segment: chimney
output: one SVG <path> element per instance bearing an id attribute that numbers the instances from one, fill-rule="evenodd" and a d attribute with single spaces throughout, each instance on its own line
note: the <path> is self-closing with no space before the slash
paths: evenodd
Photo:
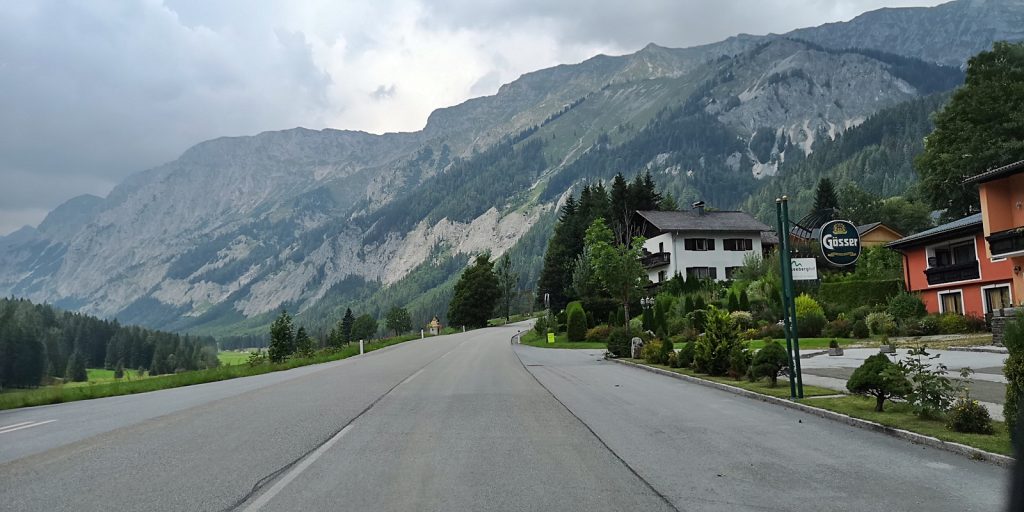
<path id="1" fill-rule="evenodd" d="M 703 201 L 698 201 L 693 203 L 692 204 L 692 208 L 696 210 L 698 215 L 703 216 L 705 213 L 705 202 Z"/>

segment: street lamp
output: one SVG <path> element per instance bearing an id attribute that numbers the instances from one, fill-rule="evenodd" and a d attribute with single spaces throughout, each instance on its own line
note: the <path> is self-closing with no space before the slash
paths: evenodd
<path id="1" fill-rule="evenodd" d="M 645 298 L 641 298 L 640 302 L 643 309 L 647 309 L 652 308 L 655 302 L 655 299 L 651 297 L 643 297 Z"/>

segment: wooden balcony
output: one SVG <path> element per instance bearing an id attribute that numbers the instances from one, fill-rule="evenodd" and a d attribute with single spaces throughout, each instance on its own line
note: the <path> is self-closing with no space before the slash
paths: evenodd
<path id="1" fill-rule="evenodd" d="M 640 259 L 643 267 L 648 269 L 656 267 L 668 265 L 670 262 L 670 258 L 671 254 L 667 252 L 660 252 L 646 255 Z"/>
<path id="2" fill-rule="evenodd" d="M 924 271 L 929 285 L 935 285 L 947 283 L 972 280 L 980 278 L 980 271 L 977 259 L 967 262 L 929 268 Z"/>
<path id="3" fill-rule="evenodd" d="M 1024 227 L 1019 227 L 990 234 L 987 238 L 992 256 L 997 257 L 1024 253 Z"/>

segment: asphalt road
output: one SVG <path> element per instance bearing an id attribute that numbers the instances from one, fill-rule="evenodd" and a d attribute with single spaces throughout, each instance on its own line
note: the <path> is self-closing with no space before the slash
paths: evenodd
<path id="1" fill-rule="evenodd" d="M 0 510 L 383 510 L 468 511 L 491 510 L 1001 510 L 1008 474 L 1003 469 L 766 404 L 603 361 L 596 351 L 563 351 L 509 345 L 514 326 L 411 342 L 347 360 L 267 375 L 158 392 L 0 413 Z"/>

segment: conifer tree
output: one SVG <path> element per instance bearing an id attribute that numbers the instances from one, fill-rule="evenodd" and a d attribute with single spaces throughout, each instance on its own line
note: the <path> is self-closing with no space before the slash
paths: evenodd
<path id="1" fill-rule="evenodd" d="M 346 344 L 350 343 L 352 340 L 352 330 L 355 318 L 350 308 L 346 308 L 346 311 L 340 325 L 340 342 Z"/>
<path id="2" fill-rule="evenodd" d="M 303 357 L 311 357 L 314 352 L 314 343 L 312 338 L 308 334 L 304 327 L 300 326 L 297 330 L 295 336 L 295 341 L 296 353 Z"/>
<path id="3" fill-rule="evenodd" d="M 449 323 L 453 325 L 463 325 L 469 327 L 486 327 L 487 322 L 495 308 L 500 295 L 500 291 L 497 277 L 493 272 L 489 254 L 485 253 L 478 256 L 473 264 L 464 271 L 455 286 L 453 297 L 450 303 L 448 314 Z"/>
<path id="4" fill-rule="evenodd" d="M 286 310 L 282 310 L 281 314 L 272 324 L 270 328 L 270 340 L 268 350 L 268 356 L 271 362 L 278 363 L 285 361 L 294 351 L 295 338 L 292 320 Z"/>

